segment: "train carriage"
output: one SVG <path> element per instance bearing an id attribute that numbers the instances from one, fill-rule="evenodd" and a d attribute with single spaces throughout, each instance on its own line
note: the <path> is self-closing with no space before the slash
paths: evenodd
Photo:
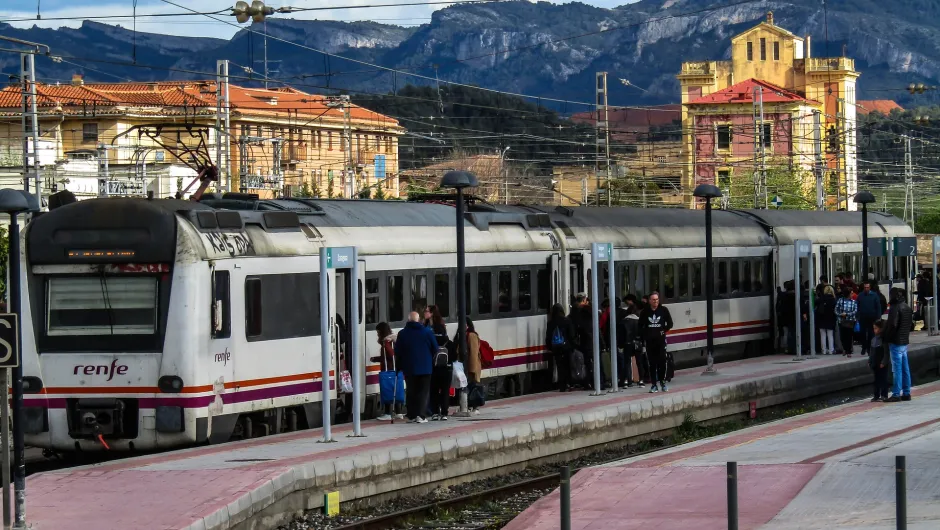
<path id="1" fill-rule="evenodd" d="M 378 365 L 368 360 L 377 354 L 375 325 L 383 320 L 400 329 L 409 312 L 433 303 L 442 309 L 452 335 L 456 330 L 456 254 L 453 204 L 435 203 L 301 199 L 260 200 L 250 195 L 205 196 L 201 202 L 136 199 L 96 199 L 66 205 L 32 219 L 24 232 L 22 251 L 23 341 L 27 444 L 54 450 L 150 450 L 242 438 L 319 426 L 324 373 L 334 417 L 344 417 L 352 401 L 338 386 L 339 373 L 352 368 L 351 355 L 359 355 L 364 382 L 362 409 L 367 418 L 378 411 Z M 500 393 L 537 391 L 551 384 L 544 342 L 546 314 L 553 303 L 568 305 L 575 293 L 588 292 L 591 242 L 614 244 L 616 291 L 622 296 L 658 290 L 677 322 L 668 342 L 679 364 L 699 364 L 705 341 L 704 228 L 701 210 L 495 206 L 473 201 L 465 218 L 467 310 L 479 333 L 496 349 L 496 361 L 482 376 Z M 714 213 L 716 354 L 719 360 L 767 353 L 773 332 L 775 287 L 793 277 L 792 246 L 796 237 L 814 240 L 818 270 L 828 273 L 855 266 L 861 247 L 858 213 L 722 211 Z M 319 270 L 321 247 L 357 246 L 361 316 L 354 320 L 349 303 L 351 274 L 345 269 Z M 911 231 L 894 217 L 871 214 L 872 234 L 908 236 Z M 329 331 L 330 366 L 321 366 L 320 335 Z M 329 330 L 321 329 L 320 296 L 327 296 Z M 359 334 L 361 351 L 351 352 L 349 336 Z M 604 263 L 599 273 L 604 296 L 609 275 Z M 327 274 L 327 293 L 320 293 L 320 274 Z M 908 271 L 899 261 L 899 285 Z"/>

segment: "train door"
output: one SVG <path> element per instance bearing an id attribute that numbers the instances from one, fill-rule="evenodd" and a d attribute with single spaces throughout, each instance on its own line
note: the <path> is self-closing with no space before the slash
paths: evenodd
<path id="1" fill-rule="evenodd" d="M 585 293 L 585 276 L 586 272 L 584 266 L 584 256 L 580 253 L 572 253 L 569 257 L 569 272 L 570 298 L 568 301 L 569 306 L 573 304 L 574 297 L 581 293 Z"/>
<path id="2" fill-rule="evenodd" d="M 352 275 L 350 269 L 334 269 L 331 275 L 330 298 L 332 321 L 332 335 L 333 361 L 337 368 L 334 377 L 338 395 L 337 400 L 338 412 L 350 412 L 352 401 L 352 393 L 343 392 L 342 373 L 347 371 L 352 379 L 353 355 L 358 355 L 359 376 L 361 384 L 360 393 L 360 413 L 365 411 L 366 361 L 363 354 L 365 341 L 365 329 L 363 316 L 364 300 L 364 289 L 363 280 L 366 270 L 365 262 L 361 260 L 356 263 L 358 280 L 357 290 L 359 297 L 359 312 L 358 319 L 354 318 L 352 312 Z M 359 351 L 354 352 L 352 348 L 352 333 L 358 334 Z"/>
<path id="3" fill-rule="evenodd" d="M 210 443 L 219 443 L 228 440 L 238 415 L 232 414 L 227 417 L 222 416 L 223 408 L 222 396 L 226 383 L 234 381 L 234 362 L 235 356 L 233 351 L 231 310 L 232 306 L 231 271 L 217 266 L 213 264 L 210 269 L 211 279 L 211 304 L 209 309 L 211 317 L 209 358 L 207 360 L 208 365 L 209 383 L 212 387 L 212 402 L 208 405 L 207 434 Z"/>
<path id="4" fill-rule="evenodd" d="M 563 285 L 560 277 L 561 265 L 561 257 L 557 254 L 553 254 L 548 258 L 547 263 L 550 279 L 549 278 L 550 286 L 550 296 L 549 311 L 555 303 L 559 303 L 566 298 L 563 293 Z"/>

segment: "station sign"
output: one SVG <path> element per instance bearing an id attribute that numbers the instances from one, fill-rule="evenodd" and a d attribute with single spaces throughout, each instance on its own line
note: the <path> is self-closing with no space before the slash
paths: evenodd
<path id="1" fill-rule="evenodd" d="M 894 250 L 893 255 L 897 257 L 913 257 L 917 255 L 917 241 L 916 237 L 896 237 L 893 242 Z"/>
<path id="2" fill-rule="evenodd" d="M 18 319 L 16 314 L 5 313 L 0 315 L 0 368 L 13 368 L 19 366 L 20 362 L 20 352 L 18 336 Z"/>
<path id="3" fill-rule="evenodd" d="M 355 260 L 354 253 L 354 247 L 330 247 L 326 249 L 327 255 L 327 269 L 342 269 L 351 268 Z"/>
<path id="4" fill-rule="evenodd" d="M 887 250 L 886 246 L 887 242 L 886 238 L 870 238 L 866 241 L 867 255 L 870 257 L 883 257 L 887 256 Z"/>

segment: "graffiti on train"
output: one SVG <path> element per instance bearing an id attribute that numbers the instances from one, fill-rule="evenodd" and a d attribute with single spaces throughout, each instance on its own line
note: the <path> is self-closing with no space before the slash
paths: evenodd
<path id="1" fill-rule="evenodd" d="M 207 233 L 203 234 L 212 250 L 216 253 L 227 254 L 231 256 L 252 255 L 254 252 L 253 245 L 249 237 L 243 233 Z"/>

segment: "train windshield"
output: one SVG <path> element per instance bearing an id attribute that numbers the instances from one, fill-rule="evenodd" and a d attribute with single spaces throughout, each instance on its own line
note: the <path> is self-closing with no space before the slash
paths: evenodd
<path id="1" fill-rule="evenodd" d="M 65 336 L 152 335 L 156 333 L 158 320 L 158 281 L 156 277 L 133 276 L 102 276 L 97 277 L 77 276 L 49 277 L 47 284 L 47 303 L 46 336 Z"/>

